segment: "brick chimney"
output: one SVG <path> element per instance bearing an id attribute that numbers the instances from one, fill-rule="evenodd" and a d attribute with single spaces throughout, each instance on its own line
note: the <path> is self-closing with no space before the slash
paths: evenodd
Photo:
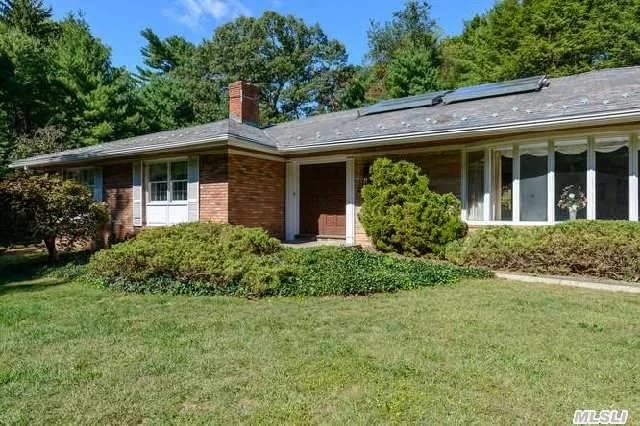
<path id="1" fill-rule="evenodd" d="M 238 122 L 258 126 L 259 124 L 259 97 L 260 91 L 258 87 L 249 83 L 242 81 L 239 81 L 229 84 L 229 117 Z"/>

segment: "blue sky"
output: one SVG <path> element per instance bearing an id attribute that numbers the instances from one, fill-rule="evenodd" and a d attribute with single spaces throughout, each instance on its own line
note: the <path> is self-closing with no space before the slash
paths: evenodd
<path id="1" fill-rule="evenodd" d="M 215 27 L 241 14 L 257 16 L 265 10 L 272 10 L 301 17 L 308 23 L 318 22 L 329 36 L 341 40 L 347 47 L 350 63 L 361 63 L 367 50 L 366 34 L 370 19 L 381 21 L 389 20 L 393 12 L 402 8 L 404 0 L 111 0 L 49 0 L 56 17 L 61 17 L 70 12 L 82 11 L 93 32 L 112 48 L 114 65 L 124 65 L 133 70 L 141 62 L 140 49 L 144 43 L 139 31 L 148 26 L 162 37 L 177 34 L 195 42 L 210 37 Z M 460 33 L 464 21 L 492 6 L 495 0 L 432 0 L 432 14 L 447 35 Z"/>

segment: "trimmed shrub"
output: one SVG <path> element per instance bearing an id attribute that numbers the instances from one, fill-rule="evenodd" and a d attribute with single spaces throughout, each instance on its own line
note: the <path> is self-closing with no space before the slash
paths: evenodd
<path id="1" fill-rule="evenodd" d="M 277 240 L 269 237 L 263 230 L 211 223 L 194 223 L 169 227 L 143 230 L 136 238 L 95 254 L 88 266 L 90 278 L 108 287 L 130 292 L 206 295 L 230 295 L 250 297 L 280 296 L 360 295 L 433 285 L 454 283 L 463 277 L 486 277 L 487 271 L 461 268 L 456 266 L 403 259 L 349 248 L 327 247 L 308 249 L 283 249 Z"/>
<path id="2" fill-rule="evenodd" d="M 203 294 L 260 294 L 294 273 L 287 266 L 275 260 L 272 255 L 280 251 L 279 241 L 270 237 L 264 230 L 211 223 L 190 223 L 171 227 L 153 228 L 142 231 L 136 238 L 95 254 L 88 265 L 90 273 L 100 278 L 109 287 L 138 292 L 161 292 Z"/>
<path id="3" fill-rule="evenodd" d="M 385 158 L 379 158 L 372 164 L 370 172 L 370 182 L 363 187 L 362 192 L 363 203 L 360 213 L 360 220 L 376 248 L 383 251 L 392 251 L 408 255 L 422 255 L 428 253 L 443 254 L 446 244 L 463 237 L 466 232 L 466 226 L 460 218 L 461 202 L 452 194 L 438 194 L 428 189 L 429 180 L 415 164 L 405 161 L 394 162 Z"/>
<path id="4" fill-rule="evenodd" d="M 503 226 L 480 229 L 470 233 L 463 241 L 450 244 L 447 248 L 446 258 L 454 263 L 503 270 L 566 275 L 573 274 L 632 281 L 640 281 L 640 223 L 617 221 L 574 221 L 552 226 L 530 227 L 517 227 Z"/>

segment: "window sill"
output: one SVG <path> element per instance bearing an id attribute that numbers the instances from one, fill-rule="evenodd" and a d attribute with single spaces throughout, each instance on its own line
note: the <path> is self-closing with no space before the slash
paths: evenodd
<path id="1" fill-rule="evenodd" d="M 147 202 L 146 205 L 149 206 L 187 206 L 189 202 L 185 201 L 172 201 L 174 202 L 168 201 L 156 201 L 152 202 Z"/>

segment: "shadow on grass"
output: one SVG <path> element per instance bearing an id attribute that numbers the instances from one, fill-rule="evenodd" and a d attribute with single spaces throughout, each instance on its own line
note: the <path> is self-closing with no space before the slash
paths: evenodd
<path id="1" fill-rule="evenodd" d="M 22 250 L 8 251 L 0 255 L 0 295 L 20 291 L 37 291 L 67 283 L 71 280 L 55 276 L 55 272 L 73 265 L 83 265 L 87 263 L 90 256 L 90 252 L 75 252 L 62 254 L 59 261 L 53 265 L 48 260 L 46 251 L 38 249 L 24 249 Z"/>
<path id="2" fill-rule="evenodd" d="M 60 285 L 67 284 L 69 280 L 50 278 L 45 277 L 30 280 L 16 281 L 6 284 L 0 284 L 0 296 L 11 293 L 24 292 L 33 292 L 45 290 Z"/>

